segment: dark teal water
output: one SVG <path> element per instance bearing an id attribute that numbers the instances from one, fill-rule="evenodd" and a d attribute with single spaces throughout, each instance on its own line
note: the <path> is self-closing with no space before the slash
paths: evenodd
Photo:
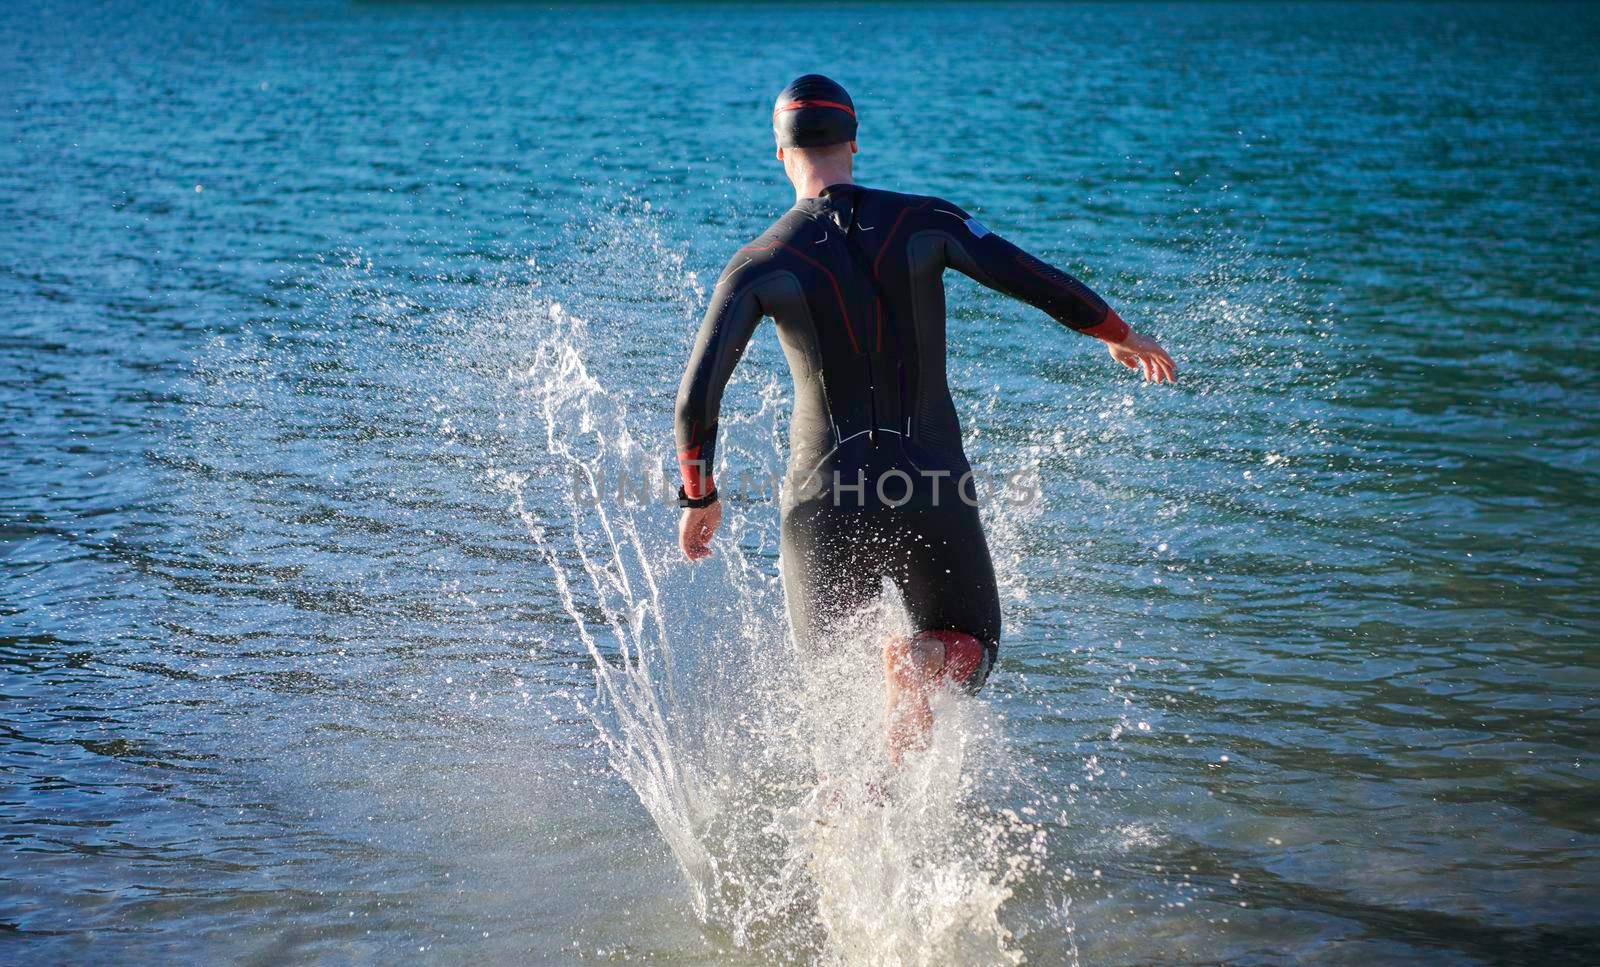
<path id="1" fill-rule="evenodd" d="M 1141 389 L 1090 343 L 963 281 L 952 283 L 952 375 L 972 451 L 987 466 L 1041 468 L 1043 507 L 991 518 L 1008 598 L 1004 662 L 983 699 L 1003 731 L 1009 778 L 974 781 L 975 801 L 1031 811 L 1050 848 L 1011 883 L 994 952 L 1040 963 L 1310 962 L 1592 963 L 1600 959 L 1600 596 L 1595 586 L 1600 405 L 1595 248 L 1600 235 L 1600 18 L 1586 5 L 1237 4 L 720 6 L 311 5 L 51 5 L 0 20 L 0 703 L 0 961 L 872 962 L 834 921 L 767 910 L 785 929 L 751 933 L 696 907 L 661 827 L 615 770 L 585 713 L 595 678 L 573 618 L 608 614 L 603 601 L 563 602 L 554 575 L 589 575 L 547 442 L 621 424 L 644 451 L 668 456 L 670 399 L 707 289 L 726 256 L 789 203 L 765 125 L 770 97 L 792 74 L 821 69 L 849 85 L 862 112 L 860 181 L 955 199 L 1011 238 L 1081 275 L 1180 358 L 1179 387 Z M 750 575 L 674 562 L 668 508 L 635 515 L 683 649 L 754 621 L 726 602 L 770 601 L 775 507 L 732 508 Z M 730 466 L 780 463 L 759 400 L 782 402 L 782 358 L 764 333 L 729 397 Z M 594 419 L 557 420 L 523 387 L 540 345 L 582 354 Z M 670 716 L 716 718 L 690 666 Z M 508 505 L 503 474 L 534 482 L 520 491 L 549 555 Z M 930 934 L 902 962 L 971 962 Z"/>

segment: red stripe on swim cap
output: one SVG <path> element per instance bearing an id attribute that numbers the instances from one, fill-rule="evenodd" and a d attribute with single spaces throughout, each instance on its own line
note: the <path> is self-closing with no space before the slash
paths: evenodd
<path id="1" fill-rule="evenodd" d="M 857 116 L 851 106 L 838 102 L 822 100 L 796 100 L 778 106 L 774 111 L 774 116 L 783 111 L 814 107 L 820 107 L 833 108 L 845 111 L 853 118 Z"/>

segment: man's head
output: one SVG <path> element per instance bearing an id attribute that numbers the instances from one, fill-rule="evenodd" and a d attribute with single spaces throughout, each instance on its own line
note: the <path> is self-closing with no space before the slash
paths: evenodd
<path id="1" fill-rule="evenodd" d="M 808 74 L 795 79 L 779 93 L 774 107 L 773 122 L 776 141 L 780 148 L 819 148 L 855 141 L 857 122 L 853 101 L 842 86 L 821 74 Z"/>
<path id="2" fill-rule="evenodd" d="M 854 106 L 849 95 L 841 85 L 820 74 L 806 74 L 794 80 L 778 94 L 773 113 L 773 124 L 778 156 L 793 181 L 801 171 L 843 165 L 847 171 L 856 148 L 857 121 Z"/>

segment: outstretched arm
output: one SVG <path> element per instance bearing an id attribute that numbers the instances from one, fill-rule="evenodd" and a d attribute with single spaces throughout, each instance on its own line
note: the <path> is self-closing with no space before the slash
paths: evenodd
<path id="1" fill-rule="evenodd" d="M 1107 303 L 1081 281 L 1013 245 L 957 207 L 941 201 L 936 206 L 937 214 L 946 220 L 946 264 L 986 286 L 1039 308 L 1067 327 L 1105 341 L 1113 358 L 1127 367 L 1140 370 L 1146 380 L 1153 382 L 1173 381 L 1176 370 L 1172 359 L 1155 340 L 1134 332 Z"/>
<path id="2" fill-rule="evenodd" d="M 725 271 L 712 295 L 679 388 L 675 410 L 675 432 L 682 486 L 686 495 L 697 499 L 715 490 L 713 474 L 718 416 L 723 392 L 763 313 L 753 288 L 735 267 Z M 685 508 L 680 520 L 680 546 L 691 561 L 710 555 L 710 541 L 720 521 L 721 509 L 719 501 L 703 508 Z M 737 256 L 736 261 L 749 262 Z"/>

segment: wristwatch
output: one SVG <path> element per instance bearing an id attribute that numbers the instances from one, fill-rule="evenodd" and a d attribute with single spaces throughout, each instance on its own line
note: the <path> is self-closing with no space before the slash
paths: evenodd
<path id="1" fill-rule="evenodd" d="M 680 507 L 697 509 L 709 506 L 718 501 L 718 491 L 714 488 L 707 493 L 697 498 L 689 497 L 681 484 L 678 489 L 676 502 Z"/>

